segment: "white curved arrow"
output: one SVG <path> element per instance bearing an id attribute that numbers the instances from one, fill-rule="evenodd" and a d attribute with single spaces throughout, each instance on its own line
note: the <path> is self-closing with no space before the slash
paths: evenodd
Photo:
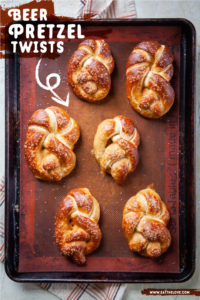
<path id="1" fill-rule="evenodd" d="M 37 84 L 42 88 L 51 92 L 54 96 L 51 97 L 52 100 L 58 103 L 67 107 L 69 106 L 69 92 L 67 95 L 66 100 L 64 100 L 54 91 L 60 84 L 61 79 L 59 74 L 55 73 L 53 73 L 49 74 L 46 78 L 46 85 L 45 85 L 40 81 L 39 74 L 39 70 L 40 64 L 42 59 L 40 59 L 37 64 L 35 72 L 35 76 Z M 57 79 L 56 80 L 56 82 L 52 85 L 50 84 L 50 80 L 53 78 Z"/>

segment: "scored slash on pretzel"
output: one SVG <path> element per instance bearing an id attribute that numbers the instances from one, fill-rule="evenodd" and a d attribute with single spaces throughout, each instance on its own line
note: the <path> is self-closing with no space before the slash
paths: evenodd
<path id="1" fill-rule="evenodd" d="M 50 98 L 57 103 L 67 107 L 69 106 L 69 93 L 67 93 L 66 100 L 63 100 L 54 90 L 60 85 L 61 79 L 59 74 L 55 73 L 50 73 L 46 78 L 46 85 L 45 85 L 40 81 L 39 74 L 39 70 L 41 62 L 42 59 L 40 59 L 37 64 L 36 67 L 35 72 L 35 76 L 37 84 L 42 88 L 48 91 L 49 91 L 54 95 Z M 52 85 L 50 84 L 50 80 L 53 78 L 57 79 L 56 80 L 56 82 Z"/>

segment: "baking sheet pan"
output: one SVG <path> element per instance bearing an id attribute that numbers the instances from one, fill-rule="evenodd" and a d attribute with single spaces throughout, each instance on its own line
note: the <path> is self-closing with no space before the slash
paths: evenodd
<path id="1" fill-rule="evenodd" d="M 109 43 L 116 63 L 115 69 L 112 75 L 112 87 L 108 97 L 100 104 L 91 104 L 78 99 L 71 91 L 66 80 L 67 62 L 80 41 L 66 41 L 64 53 L 54 59 L 42 57 L 40 72 L 41 82 L 45 82 L 47 75 L 54 72 L 61 74 L 61 85 L 55 90 L 62 99 L 69 93 L 70 104 L 67 110 L 73 118 L 77 120 L 81 129 L 81 138 L 75 148 L 77 159 L 77 165 L 74 171 L 60 182 L 56 183 L 43 182 L 35 179 L 28 167 L 24 158 L 23 147 L 28 120 L 34 110 L 56 104 L 51 99 L 51 94 L 37 86 L 35 78 L 35 70 L 40 58 L 17 58 L 7 61 L 7 128 L 8 132 L 7 147 L 10 147 L 7 156 L 7 249 L 7 272 L 17 280 L 106 281 L 180 281 L 189 276 L 194 268 L 194 233 L 191 233 L 194 228 L 193 165 L 193 160 L 188 158 L 187 153 L 193 153 L 193 112 L 194 94 L 190 93 L 190 102 L 187 97 L 188 87 L 193 91 L 194 85 L 194 32 L 192 26 L 185 21 L 160 20 L 108 21 L 83 22 L 82 27 L 87 38 L 103 38 Z M 155 39 L 170 47 L 175 58 L 174 65 L 175 71 L 172 81 L 176 96 L 175 104 L 168 114 L 159 120 L 151 120 L 145 119 L 136 113 L 130 106 L 126 97 L 125 86 L 125 66 L 127 58 L 135 44 L 146 39 Z M 84 267 L 76 266 L 60 254 L 55 244 L 54 231 L 55 214 L 59 203 L 69 190 L 76 187 L 88 187 L 100 203 L 101 211 L 100 225 L 102 230 L 103 238 L 99 249 L 87 257 L 87 263 Z M 172 244 L 168 252 L 157 260 L 151 260 L 132 253 L 127 246 L 121 227 L 122 213 L 123 207 L 127 200 L 138 191 L 153 182 L 156 189 L 166 203 L 170 211 L 171 219 L 169 226 L 172 234 Z M 104 119 L 113 117 L 119 114 L 123 114 L 133 119 L 141 135 L 140 156 L 140 162 L 134 173 L 129 176 L 123 185 L 117 185 L 109 175 L 102 176 L 98 165 L 91 154 L 93 140 L 97 126 Z M 10 173 L 13 162 L 17 162 L 14 175 Z M 184 229 L 189 219 L 190 224 L 190 235 Z M 15 128 L 10 120 L 15 114 L 16 120 Z M 15 87 L 9 86 L 9 78 L 14 80 Z M 11 245 L 15 244 L 15 252 L 10 255 Z M 188 199 L 186 195 L 190 195 L 190 205 L 188 210 Z M 15 129 L 15 140 L 10 140 Z M 13 215 L 16 203 L 18 212 Z M 189 178 L 186 172 L 189 168 L 191 172 Z M 11 237 L 11 228 L 15 237 Z M 12 199 L 10 193 L 16 196 Z M 193 239 L 188 243 L 188 238 Z M 187 260 L 191 260 L 189 266 Z M 190 183 L 188 187 L 187 179 Z"/>

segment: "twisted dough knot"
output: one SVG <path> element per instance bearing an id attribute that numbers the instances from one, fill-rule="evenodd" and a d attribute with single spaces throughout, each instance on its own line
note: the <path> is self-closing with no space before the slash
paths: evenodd
<path id="1" fill-rule="evenodd" d="M 127 96 L 132 107 L 139 113 L 145 117 L 152 118 L 158 118 L 166 114 L 173 104 L 175 95 L 172 87 L 169 82 L 173 75 L 173 57 L 168 47 L 162 45 L 155 41 L 146 41 L 138 44 L 133 50 L 128 59 L 126 67 L 126 76 Z"/>
<path id="2" fill-rule="evenodd" d="M 94 140 L 94 154 L 100 166 L 103 173 L 107 172 L 110 173 L 117 183 L 121 183 L 125 180 L 127 175 L 131 172 L 133 172 L 137 165 L 139 158 L 138 150 L 137 149 L 140 142 L 140 137 L 139 133 L 134 124 L 132 120 L 126 117 L 121 115 L 111 119 L 104 120 L 98 127 Z"/>
<path id="3" fill-rule="evenodd" d="M 55 231 L 55 235 L 56 241 L 62 254 L 67 256 L 71 258 L 78 264 L 84 264 L 86 260 L 85 255 L 90 253 L 97 249 L 100 243 L 101 239 L 101 232 L 98 223 L 100 215 L 100 209 L 99 204 L 95 198 L 91 195 L 90 191 L 86 188 L 79 188 L 70 191 L 67 195 L 61 202 L 56 216 Z"/>
<path id="4" fill-rule="evenodd" d="M 79 97 L 85 100 L 92 102 L 98 101 L 106 97 L 110 89 L 111 85 L 111 80 L 110 75 L 114 68 L 114 61 L 110 49 L 109 45 L 103 40 L 85 40 L 80 44 L 75 52 L 71 58 L 68 65 L 68 82 L 72 89 L 75 94 Z"/>
<path id="5" fill-rule="evenodd" d="M 152 258 L 160 256 L 164 252 L 166 252 L 171 243 L 171 236 L 169 231 L 166 227 L 168 223 L 170 218 L 169 213 L 165 204 L 161 201 L 160 197 L 153 188 L 150 186 L 145 189 L 140 191 L 134 196 L 129 199 L 125 205 L 123 212 L 123 216 L 122 227 L 130 249 L 135 252 L 137 252 L 143 256 L 147 256 Z"/>
<path id="6" fill-rule="evenodd" d="M 74 169 L 76 161 L 76 156 L 72 150 L 80 135 L 80 131 L 77 122 L 73 119 L 62 109 L 58 107 L 53 106 L 45 109 L 40 109 L 34 112 L 28 123 L 28 128 L 26 136 L 26 141 L 24 146 L 25 156 L 30 167 L 35 177 L 45 180 L 59 181 L 60 180 L 67 175 Z"/>

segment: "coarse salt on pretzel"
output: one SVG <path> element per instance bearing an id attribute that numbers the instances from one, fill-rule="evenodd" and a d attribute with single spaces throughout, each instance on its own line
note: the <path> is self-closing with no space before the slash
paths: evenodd
<path id="1" fill-rule="evenodd" d="M 100 216 L 100 209 L 98 201 L 95 199 L 87 188 L 78 188 L 70 191 L 66 196 L 61 202 L 58 209 L 56 216 L 55 230 L 55 234 L 56 242 L 62 254 L 70 258 L 78 264 L 84 264 L 86 261 L 85 255 L 87 255 L 92 252 L 98 248 L 101 240 L 101 231 L 99 227 L 98 223 Z"/>
<path id="2" fill-rule="evenodd" d="M 67 77 L 69 85 L 70 85 L 73 91 L 78 97 L 82 99 L 90 102 L 94 102 L 99 101 L 106 97 L 110 89 L 111 85 L 111 79 L 110 75 L 114 68 L 114 60 L 111 54 L 110 48 L 108 44 L 103 40 L 92 40 L 88 39 L 79 44 L 78 49 L 74 53 L 70 59 L 68 65 Z"/>
<path id="3" fill-rule="evenodd" d="M 103 173 L 109 173 L 114 179 L 119 184 L 123 182 L 126 178 L 128 174 L 134 171 L 137 165 L 139 158 L 138 148 L 140 141 L 140 136 L 138 131 L 131 119 L 121 115 L 119 115 L 112 119 L 107 119 L 100 123 L 97 130 L 94 140 L 93 152 L 96 159 L 100 166 Z"/>
<path id="4" fill-rule="evenodd" d="M 153 258 L 159 257 L 162 253 L 166 252 L 169 247 L 171 243 L 171 236 L 169 231 L 167 227 L 170 217 L 168 210 L 165 204 L 160 197 L 156 192 L 153 186 L 148 186 L 147 188 L 140 191 L 134 196 L 130 198 L 127 202 L 124 207 L 123 214 L 122 227 L 130 249 L 134 252 L 136 252 L 141 255 Z"/>
<path id="5" fill-rule="evenodd" d="M 80 135 L 79 127 L 76 121 L 67 114 L 67 112 L 60 108 L 55 106 L 52 106 L 45 109 L 40 109 L 34 112 L 29 121 L 24 148 L 25 157 L 35 177 L 40 179 L 52 181 L 58 181 L 69 174 L 74 169 L 76 162 L 76 157 L 73 151 L 74 144 L 76 143 Z"/>
<path id="6" fill-rule="evenodd" d="M 128 58 L 126 66 L 126 87 L 128 100 L 133 108 L 144 117 L 151 118 L 159 118 L 168 112 L 174 102 L 175 95 L 174 90 L 170 84 L 170 81 L 173 75 L 173 57 L 170 50 L 167 46 L 161 44 L 156 41 L 145 41 L 136 45 Z"/>

